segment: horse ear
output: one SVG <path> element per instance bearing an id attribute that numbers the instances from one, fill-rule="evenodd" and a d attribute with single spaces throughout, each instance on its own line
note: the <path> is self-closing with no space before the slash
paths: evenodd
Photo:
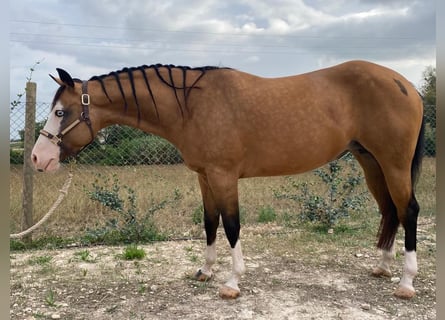
<path id="1" fill-rule="evenodd" d="M 60 79 L 53 76 L 54 75 L 49 74 L 49 75 L 55 82 L 61 86 L 65 85 Z"/>
<path id="2" fill-rule="evenodd" d="M 55 81 L 61 85 L 65 85 L 70 87 L 74 87 L 74 82 L 72 78 L 65 70 L 58 68 L 55 69 L 57 70 L 59 77 L 60 81 L 56 81 L 58 80 L 51 76 Z"/>

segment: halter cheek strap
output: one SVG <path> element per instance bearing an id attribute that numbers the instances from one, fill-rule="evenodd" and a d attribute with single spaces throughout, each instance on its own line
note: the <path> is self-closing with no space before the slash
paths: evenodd
<path id="1" fill-rule="evenodd" d="M 40 130 L 40 134 L 41 134 L 51 140 L 50 141 L 58 146 L 63 146 L 63 142 L 62 140 L 65 135 L 75 127 L 82 122 L 86 123 L 89 129 L 91 135 L 91 139 L 90 144 L 94 139 L 94 134 L 89 114 L 90 97 L 88 93 L 88 82 L 83 80 L 82 87 L 82 92 L 81 99 L 82 111 L 79 118 L 66 127 L 66 128 L 56 135 L 53 134 L 44 129 Z"/>

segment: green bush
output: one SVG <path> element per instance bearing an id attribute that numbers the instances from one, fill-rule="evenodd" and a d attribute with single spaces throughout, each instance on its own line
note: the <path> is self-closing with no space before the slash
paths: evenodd
<path id="1" fill-rule="evenodd" d="M 164 139 L 154 135 L 145 134 L 136 138 L 128 137 L 119 141 L 113 140 L 113 144 L 98 144 L 94 146 L 90 146 L 79 155 L 79 163 L 90 164 L 96 164 L 117 166 L 132 165 L 143 165 L 166 164 L 175 164 L 183 162 L 181 155 L 174 146 Z"/>
<path id="2" fill-rule="evenodd" d="M 204 212 L 203 205 L 201 204 L 196 208 L 195 209 L 192 214 L 192 220 L 193 224 L 198 225 L 203 223 L 204 219 Z"/>
<path id="3" fill-rule="evenodd" d="M 104 226 L 92 230 L 88 230 L 82 240 L 83 242 L 88 244 L 99 243 L 103 244 L 136 243 L 163 240 L 167 237 L 160 233 L 154 223 L 153 216 L 155 212 L 165 207 L 170 201 L 164 200 L 158 203 L 153 202 L 150 208 L 142 215 L 138 214 L 135 191 L 126 185 L 121 188 L 118 178 L 114 176 L 112 181 L 108 178 L 104 178 L 99 174 L 97 179 L 92 185 L 92 190 L 85 190 L 90 199 L 98 202 L 104 206 L 118 213 L 117 218 L 110 218 Z M 122 197 L 121 189 L 126 190 L 126 198 Z"/>
<path id="4" fill-rule="evenodd" d="M 24 151 L 22 150 L 18 150 L 10 149 L 10 164 L 23 164 Z"/>
<path id="5" fill-rule="evenodd" d="M 365 201 L 368 199 L 367 192 L 358 192 L 357 187 L 363 182 L 363 176 L 359 173 L 356 162 L 350 154 L 342 160 L 336 160 L 321 168 L 313 171 L 320 183 L 311 183 L 305 182 L 299 183 L 289 176 L 287 185 L 282 186 L 280 190 L 274 190 L 274 194 L 277 199 L 286 199 L 296 201 L 300 208 L 300 219 L 304 221 L 317 222 L 330 229 L 340 218 L 347 217 L 351 211 L 359 211 L 365 207 Z"/>
<path id="6" fill-rule="evenodd" d="M 260 223 L 264 223 L 273 222 L 276 220 L 277 216 L 275 211 L 272 207 L 268 206 L 260 208 L 257 221 Z"/>

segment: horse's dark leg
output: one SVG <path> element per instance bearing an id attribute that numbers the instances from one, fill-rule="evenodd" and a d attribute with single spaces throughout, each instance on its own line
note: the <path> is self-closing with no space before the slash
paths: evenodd
<path id="1" fill-rule="evenodd" d="M 357 144 L 351 151 L 362 167 L 363 168 L 367 184 L 370 191 L 376 200 L 381 214 L 381 219 L 379 231 L 379 240 L 377 246 L 378 248 L 382 249 L 382 258 L 378 266 L 371 271 L 374 276 L 391 276 L 390 267 L 394 260 L 395 255 L 394 240 L 399 224 L 397 216 L 397 210 L 393 202 L 387 187 L 384 175 L 380 166 L 373 155 Z"/>
<path id="2" fill-rule="evenodd" d="M 397 167 L 383 168 L 389 191 L 396 207 L 399 221 L 403 225 L 405 232 L 405 252 L 404 256 L 405 260 L 402 278 L 397 289 L 394 293 L 397 297 L 408 299 L 412 298 L 415 294 L 415 290 L 413 286 L 413 281 L 417 273 L 417 266 L 416 247 L 417 219 L 419 210 L 419 206 L 415 198 L 411 180 L 410 166 L 403 168 Z"/>
<path id="3" fill-rule="evenodd" d="M 376 199 L 382 213 L 382 217 L 378 247 L 383 249 L 383 256 L 382 261 L 378 267 L 372 271 L 374 275 L 390 275 L 389 266 L 393 259 L 394 255 L 394 239 L 400 222 L 405 230 L 405 261 L 403 275 L 398 288 L 394 293 L 397 297 L 410 299 L 416 294 L 413 285 L 413 280 L 417 272 L 416 243 L 417 215 L 418 217 L 419 207 L 414 195 L 410 164 L 409 159 L 404 159 L 399 156 L 399 161 L 394 164 L 394 158 L 386 154 L 380 157 L 378 162 L 370 153 L 363 149 L 357 148 L 351 150 L 362 166 L 365 172 L 365 176 L 370 190 Z"/>
<path id="4" fill-rule="evenodd" d="M 215 203 L 212 193 L 208 184 L 207 177 L 201 174 L 199 176 L 199 182 L 201 190 L 203 200 L 204 214 L 204 223 L 206 234 L 207 241 L 207 245 L 205 255 L 205 263 L 201 269 L 199 269 L 195 275 L 195 278 L 200 281 L 207 281 L 213 276 L 212 267 L 216 260 L 216 235 L 219 222 L 220 215 Z"/>
<path id="5" fill-rule="evenodd" d="M 226 235 L 231 247 L 232 263 L 232 273 L 229 279 L 220 289 L 220 296 L 223 298 L 233 299 L 239 297 L 240 291 L 238 284 L 242 275 L 245 271 L 245 269 L 239 236 L 240 232 L 239 210 L 237 182 L 239 178 L 230 174 L 231 173 L 215 170 L 207 174 L 207 180 L 217 209 L 221 214 Z"/>

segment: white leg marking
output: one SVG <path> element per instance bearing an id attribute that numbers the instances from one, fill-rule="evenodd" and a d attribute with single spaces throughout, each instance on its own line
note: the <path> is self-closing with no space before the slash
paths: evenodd
<path id="1" fill-rule="evenodd" d="M 205 263 L 204 265 L 200 270 L 203 274 L 210 278 L 212 275 L 212 267 L 213 265 L 216 261 L 217 256 L 216 251 L 216 241 L 214 241 L 212 245 L 206 247 L 205 256 Z"/>
<path id="2" fill-rule="evenodd" d="M 382 253 L 382 258 L 380 263 L 378 267 L 387 272 L 390 274 L 390 267 L 394 260 L 395 256 L 395 246 L 394 242 L 389 251 L 387 250 L 383 250 Z"/>
<path id="3" fill-rule="evenodd" d="M 416 251 L 406 251 L 406 248 L 405 251 L 405 260 L 403 273 L 402 278 L 400 282 L 400 287 L 408 288 L 409 289 L 413 291 L 414 291 L 413 282 L 413 280 L 417 273 L 417 264 Z"/>
<path id="4" fill-rule="evenodd" d="M 231 288 L 234 289 L 239 292 L 240 290 L 238 286 L 238 284 L 242 275 L 245 271 L 245 267 L 242 253 L 240 240 L 238 240 L 235 246 L 231 251 L 232 257 L 232 274 L 228 281 L 225 284 L 226 286 Z"/>

